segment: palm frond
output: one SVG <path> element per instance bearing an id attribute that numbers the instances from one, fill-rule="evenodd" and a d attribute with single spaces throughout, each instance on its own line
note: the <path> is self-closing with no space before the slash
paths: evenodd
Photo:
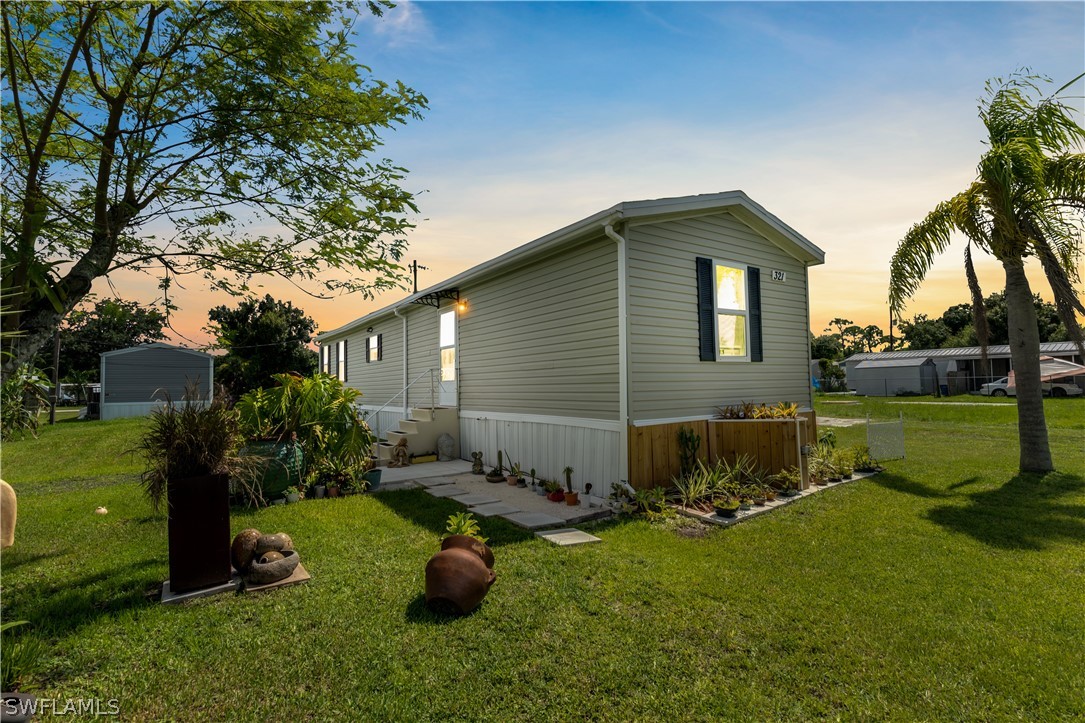
<path id="1" fill-rule="evenodd" d="M 1085 359 L 1085 337 L 1077 317 L 1079 313 L 1085 315 L 1085 308 L 1078 296 L 1073 283 L 1067 271 L 1043 237 L 1038 234 L 1033 243 L 1033 247 L 1040 261 L 1053 293 L 1054 301 L 1059 317 L 1066 329 L 1070 338 L 1076 345 L 1080 356 Z"/>
<path id="2" fill-rule="evenodd" d="M 1054 208 L 1069 208 L 1081 211 L 1085 210 L 1085 154 L 1077 153 L 1045 158 L 1044 179 L 1050 206 Z"/>
<path id="3" fill-rule="evenodd" d="M 893 256 L 890 271 L 889 302 L 892 310 L 898 314 L 903 311 L 907 300 L 917 291 L 934 261 L 935 257 L 945 251 L 951 243 L 951 234 L 956 230 L 966 232 L 973 229 L 974 221 L 969 210 L 976 201 L 966 198 L 976 190 L 976 183 L 970 189 L 939 204 L 926 218 L 912 226 L 903 238 Z"/>

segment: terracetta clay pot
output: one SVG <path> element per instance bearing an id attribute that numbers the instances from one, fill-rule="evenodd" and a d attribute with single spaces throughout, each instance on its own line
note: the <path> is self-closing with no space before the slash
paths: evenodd
<path id="1" fill-rule="evenodd" d="M 492 567 L 494 559 L 491 551 L 485 544 L 466 536 L 456 535 L 445 539 L 442 544 L 442 550 L 432 557 L 425 568 L 427 606 L 436 611 L 462 615 L 471 612 L 479 605 L 496 579 Z"/>

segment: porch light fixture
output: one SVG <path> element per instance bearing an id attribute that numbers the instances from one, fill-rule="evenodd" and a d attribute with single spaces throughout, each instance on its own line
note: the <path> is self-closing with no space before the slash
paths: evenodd
<path id="1" fill-rule="evenodd" d="M 467 302 L 464 300 L 459 300 L 457 304 L 457 308 L 460 313 L 466 312 L 467 308 Z"/>

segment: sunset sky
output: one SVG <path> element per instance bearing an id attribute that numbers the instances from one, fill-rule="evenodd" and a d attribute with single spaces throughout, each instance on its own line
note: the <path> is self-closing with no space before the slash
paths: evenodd
<path id="1" fill-rule="evenodd" d="M 386 135 L 382 154 L 411 170 L 405 187 L 417 193 L 421 211 L 406 259 L 427 265 L 419 286 L 427 286 L 620 201 L 740 189 L 827 252 L 827 264 L 812 270 L 812 328 L 818 333 L 837 315 L 886 328 L 888 261 L 907 227 L 973 180 L 984 133 L 975 109 L 986 79 L 1026 66 L 1062 84 L 1085 70 L 1085 3 L 425 3 L 402 2 L 382 19 L 365 19 L 357 29 L 358 58 L 382 81 L 401 80 L 430 98 L 425 118 Z M 907 313 L 935 313 L 966 300 L 961 243 L 940 261 Z M 312 300 L 286 284 L 267 282 L 265 290 L 300 305 L 325 332 L 399 298 Z M 208 307 L 232 301 L 193 283 L 175 294 L 177 343 L 204 343 Z M 117 294 L 148 303 L 157 296 L 154 280 L 115 276 Z M 979 263 L 981 282 L 987 294 L 1003 286 L 999 266 L 984 258 Z M 1073 101 L 1080 109 L 1083 87 L 1077 86 Z M 1049 295 L 1034 272 L 1034 290 Z M 100 280 L 96 293 L 109 296 L 110 288 Z"/>

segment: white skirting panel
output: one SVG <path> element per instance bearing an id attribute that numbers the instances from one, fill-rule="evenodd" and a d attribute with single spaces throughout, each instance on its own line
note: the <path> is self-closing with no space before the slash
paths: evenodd
<path id="1" fill-rule="evenodd" d="M 112 402 L 100 404 L 99 419 L 104 420 L 135 417 L 149 415 L 154 409 L 166 406 L 164 401 L 159 400 L 147 402 Z M 178 407 L 187 405 L 188 401 L 175 401 L 174 405 Z"/>
<path id="2" fill-rule="evenodd" d="M 497 464 L 497 449 L 507 452 L 506 465 L 519 462 L 526 474 L 535 467 L 538 477 L 564 482 L 563 468 L 572 466 L 574 490 L 583 492 L 585 483 L 592 483 L 592 494 L 605 497 L 610 491 L 611 484 L 619 480 L 620 425 L 617 421 L 527 415 L 460 411 L 461 455 L 469 460 L 471 451 L 483 451 L 487 471 Z"/>

